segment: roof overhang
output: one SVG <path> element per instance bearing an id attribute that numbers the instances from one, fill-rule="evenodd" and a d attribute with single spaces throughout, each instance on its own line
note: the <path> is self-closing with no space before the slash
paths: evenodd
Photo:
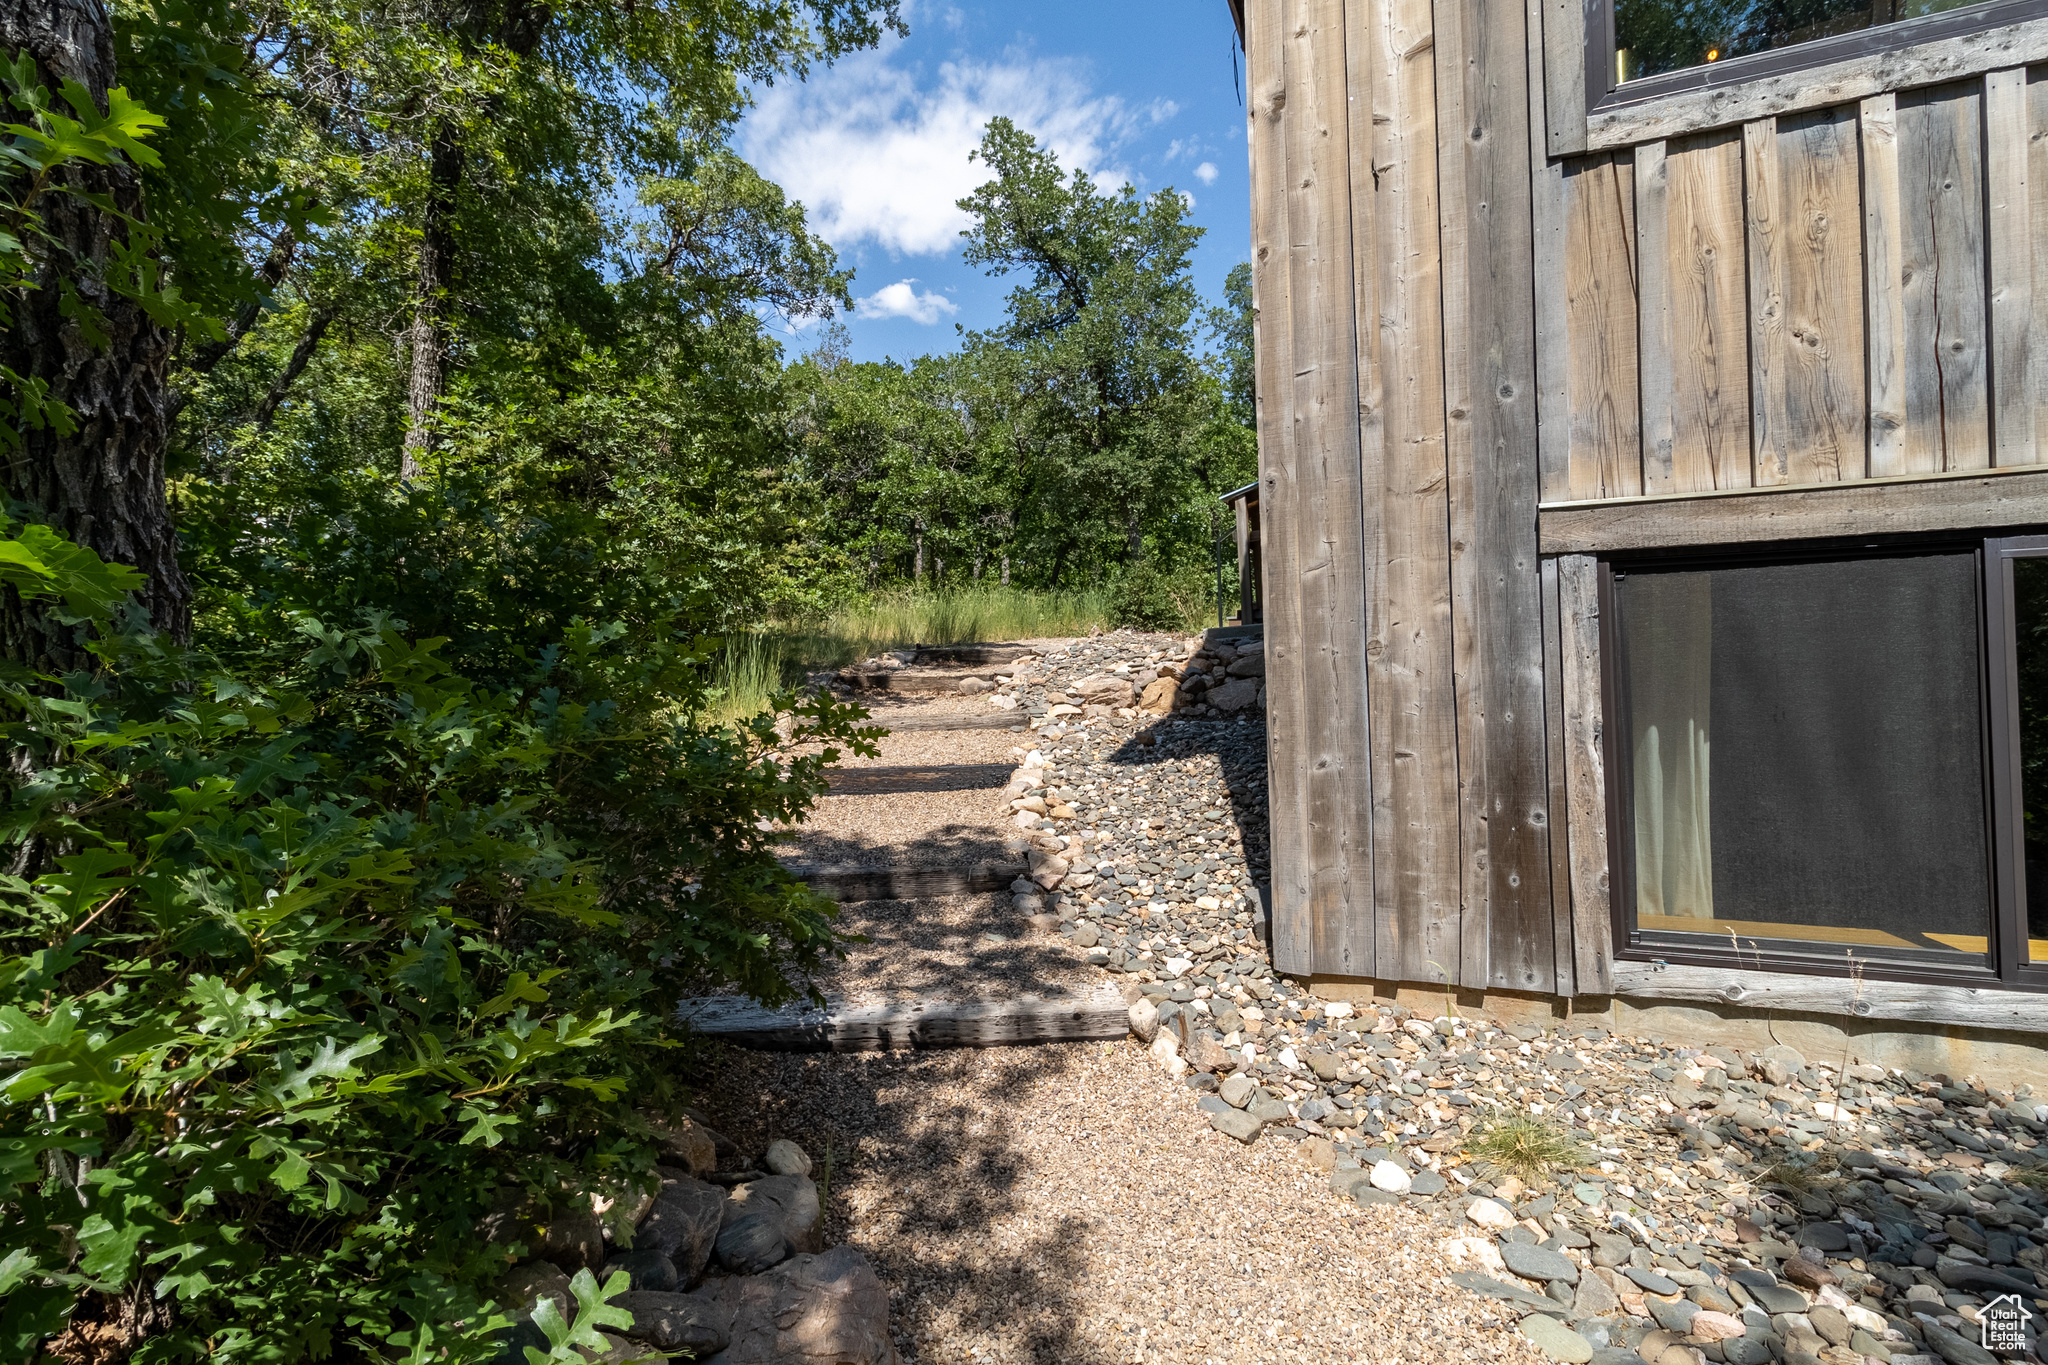
<path id="1" fill-rule="evenodd" d="M 1222 495 L 1218 499 L 1221 503 L 1230 504 L 1247 500 L 1253 502 L 1257 501 L 1260 488 L 1260 483 L 1256 480 L 1251 483 Z"/>
<path id="2" fill-rule="evenodd" d="M 1243 4 L 1243 0 L 1225 0 L 1234 23 L 1241 48 L 1245 41 L 1245 22 Z"/>

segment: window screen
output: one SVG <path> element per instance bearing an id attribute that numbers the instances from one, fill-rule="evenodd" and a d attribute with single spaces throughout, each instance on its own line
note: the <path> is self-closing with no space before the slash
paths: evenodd
<path id="1" fill-rule="evenodd" d="M 1706 935 L 1783 948 L 1786 941 L 1865 954 L 1986 958 L 1990 915 L 1975 555 L 1959 554 L 1617 575 L 1615 589 L 1625 714 L 1637 926 L 1645 935 Z"/>

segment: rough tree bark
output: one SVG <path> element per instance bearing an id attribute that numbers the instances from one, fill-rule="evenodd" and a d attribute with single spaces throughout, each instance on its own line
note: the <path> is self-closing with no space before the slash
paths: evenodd
<path id="1" fill-rule="evenodd" d="M 31 287 L 11 301 L 11 323 L 0 336 L 0 364 L 50 385 L 50 395 L 76 413 L 76 430 L 66 437 L 50 430 L 26 431 L 22 448 L 6 461 L 0 487 L 38 518 L 107 559 L 136 567 L 148 578 L 140 595 L 154 625 L 182 639 L 189 633 L 191 592 L 179 565 L 165 489 L 166 370 L 172 338 L 137 305 L 105 284 L 114 246 L 126 240 L 122 222 L 62 188 L 106 194 L 125 213 L 140 220 L 144 209 L 141 177 L 129 166 L 80 166 L 37 205 L 54 240 Z M 107 90 L 118 83 L 110 18 L 98 0 L 0 0 L 0 46 L 11 56 L 26 52 L 53 96 L 66 79 L 79 81 L 104 109 Z M 0 653 L 31 666 L 62 670 L 83 661 L 70 632 L 7 591 L 0 603 Z M 59 279 L 69 279 L 82 301 L 97 310 L 108 345 L 93 347 L 76 320 L 61 316 Z"/>
<path id="2" fill-rule="evenodd" d="M 445 314 L 457 249 L 455 237 L 456 200 L 461 185 L 465 155 L 459 127 L 445 120 L 437 127 L 430 152 L 428 196 L 424 213 L 409 344 L 411 365 L 408 392 L 409 421 L 401 452 L 400 477 L 408 481 L 420 475 L 424 457 L 433 444 L 433 414 L 444 384 L 448 350 Z"/>

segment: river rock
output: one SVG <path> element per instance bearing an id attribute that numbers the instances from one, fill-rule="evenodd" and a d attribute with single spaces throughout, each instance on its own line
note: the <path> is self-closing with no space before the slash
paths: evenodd
<path id="1" fill-rule="evenodd" d="M 787 1139 L 778 1139 L 770 1143 L 764 1157 L 765 1168 L 774 1175 L 807 1176 L 812 1172 L 812 1161 L 799 1145 Z"/>
<path id="2" fill-rule="evenodd" d="M 1514 1225 L 1517 1221 L 1513 1212 L 1501 1204 L 1487 1198 L 1477 1198 L 1466 1210 L 1466 1218 L 1477 1226 L 1492 1232 L 1498 1232 Z"/>
<path id="3" fill-rule="evenodd" d="M 1520 1329 L 1523 1336 L 1551 1359 L 1580 1365 L 1593 1359 L 1593 1347 L 1587 1339 L 1546 1314 L 1536 1313 L 1522 1320 Z"/>
<path id="4" fill-rule="evenodd" d="M 630 1337 L 667 1351 L 677 1351 L 698 1357 L 725 1349 L 731 1340 L 734 1309 L 709 1290 L 693 1294 L 643 1291 L 636 1290 L 620 1295 L 611 1304 L 633 1315 L 633 1325 L 624 1329 Z"/>
<path id="5" fill-rule="evenodd" d="M 628 1274 L 630 1288 L 637 1291 L 674 1292 L 678 1287 L 678 1272 L 672 1261 L 658 1249 L 648 1248 L 615 1252 L 606 1262 L 597 1280 L 603 1284 L 615 1271 Z"/>
<path id="6" fill-rule="evenodd" d="M 1209 1120 L 1213 1129 L 1247 1144 L 1256 1140 L 1265 1126 L 1264 1121 L 1240 1110 L 1231 1109 L 1224 1112 L 1211 1114 Z"/>
<path id="7" fill-rule="evenodd" d="M 1578 1268 L 1562 1253 L 1543 1246 L 1509 1242 L 1501 1248 L 1503 1259 L 1509 1270 L 1526 1279 L 1576 1284 L 1580 1278 Z"/>
<path id="8" fill-rule="evenodd" d="M 656 1168 L 662 1177 L 654 1206 L 635 1230 L 635 1247 L 655 1249 L 673 1261 L 680 1283 L 687 1287 L 701 1277 L 711 1257 L 726 1210 L 727 1192 L 670 1168 Z"/>
<path id="9" fill-rule="evenodd" d="M 1411 1175 L 1400 1166 L 1389 1160 L 1380 1160 L 1372 1167 L 1369 1178 L 1373 1187 L 1392 1194 L 1403 1194 L 1408 1192 L 1412 1183 Z"/>
<path id="10" fill-rule="evenodd" d="M 602 1227 L 597 1217 L 586 1208 L 559 1215 L 549 1220 L 542 1230 L 538 1255 L 572 1275 L 578 1270 L 588 1268 L 594 1272 L 603 1262 L 605 1254 Z"/>
<path id="11" fill-rule="evenodd" d="M 551 1299 L 566 1318 L 573 1318 L 573 1297 L 569 1277 L 553 1264 L 545 1261 L 532 1261 L 514 1267 L 501 1276 L 493 1290 L 493 1301 L 512 1318 L 519 1320 L 527 1318 L 542 1298 Z"/>
<path id="12" fill-rule="evenodd" d="M 1129 1006 L 1128 1016 L 1131 1032 L 1141 1043 L 1151 1044 L 1158 1034 L 1160 1027 L 1160 1018 L 1158 1006 L 1152 999 L 1142 997 Z"/>
<path id="13" fill-rule="evenodd" d="M 739 1275 L 758 1274 L 797 1253 L 817 1251 L 822 1235 L 821 1210 L 816 1185 L 806 1176 L 770 1176 L 735 1187 L 727 1198 L 713 1253 L 719 1265 Z"/>
<path id="14" fill-rule="evenodd" d="M 895 1365 L 898 1359 L 888 1328 L 888 1291 L 864 1257 L 855 1248 L 842 1246 L 821 1254 L 799 1255 L 761 1274 L 727 1279 L 717 1286 L 716 1302 L 730 1313 L 730 1343 L 705 1365 Z"/>
<path id="15" fill-rule="evenodd" d="M 1111 675 L 1096 675 L 1079 680 L 1073 686 L 1073 690 L 1087 702 L 1119 707 L 1130 705 L 1133 695 L 1133 690 L 1129 680 Z"/>

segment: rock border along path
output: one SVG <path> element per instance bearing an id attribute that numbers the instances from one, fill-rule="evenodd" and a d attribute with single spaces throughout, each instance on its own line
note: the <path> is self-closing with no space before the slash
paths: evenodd
<path id="1" fill-rule="evenodd" d="M 2011 1293 L 2032 1309 L 2026 1358 L 2048 1313 L 2043 1263 L 2048 1109 L 2024 1086 L 2016 1093 L 1833 1058 L 1616 1036 L 1587 1023 L 1512 1022 L 1316 1000 L 1270 970 L 1257 889 L 1266 878 L 1264 762 L 1256 648 L 1120 635 L 1048 645 L 969 691 L 1034 727 L 1016 746 L 1011 846 L 1031 867 L 1012 887 L 1012 918 L 1056 933 L 1129 999 L 1130 1040 L 1002 1053 L 775 1059 L 739 1053 L 725 1074 L 753 1105 L 728 1125 L 776 1121 L 848 1151 L 841 1224 L 897 1295 L 898 1347 L 912 1360 L 1560 1359 L 1618 1365 L 1785 1361 L 1786 1365 L 1985 1365 L 1978 1319 Z M 1470 1155 L 1472 1136 L 1497 1109 L 1542 1117 L 1579 1144 L 1584 1160 L 1534 1188 Z M 1036 1252 L 1088 1289 L 1055 1295 L 1041 1279 L 976 1258 L 974 1238 L 1028 1238 L 1027 1195 L 1079 1221 Z M 1006 1330 L 987 1302 L 1011 1291 L 1065 1303 L 1073 1322 L 1061 1332 Z M 978 1210 L 987 1227 L 903 1213 L 903 1197 Z M 1233 1277 L 1256 1264 L 1268 1278 L 1263 1314 L 1232 1298 Z M 1292 1254 L 1304 1244 L 1377 1268 L 1360 1284 L 1330 1261 Z M 993 1171 L 1000 1189 L 967 1198 L 947 1186 Z M 1060 1193 L 1077 1181 L 1104 1210 L 1092 1218 Z"/>

